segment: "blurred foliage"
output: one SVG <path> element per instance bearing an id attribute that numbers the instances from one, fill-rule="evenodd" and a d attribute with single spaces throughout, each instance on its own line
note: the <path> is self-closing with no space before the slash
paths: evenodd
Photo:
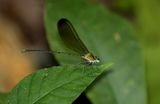
<path id="1" fill-rule="evenodd" d="M 8 93 L 0 93 L 0 104 L 4 104 L 4 101 L 7 99 Z"/>
<path id="2" fill-rule="evenodd" d="M 17 37 L 21 35 L 20 29 L 19 31 L 17 24 L 16 26 L 12 21 L 11 21 L 4 17 L 3 18 L 0 14 L 0 92 L 6 92 L 10 90 L 26 75 L 27 75 L 32 72 L 33 68 L 32 64 L 30 63 L 29 58 L 28 58 L 22 54 L 21 54 L 20 50 L 21 50 L 23 46 L 21 43 L 20 37 Z"/>
<path id="3" fill-rule="evenodd" d="M 114 7 L 118 9 L 119 10 L 123 11 L 127 11 L 131 9 L 133 6 L 133 0 L 116 0 L 115 5 L 114 3 Z"/>
<path id="4" fill-rule="evenodd" d="M 160 104 L 160 75 L 159 77 L 160 69 L 160 31 L 159 26 L 160 28 L 160 1 L 158 0 L 136 0 L 135 8 L 135 12 L 137 16 L 137 29 L 141 35 L 138 36 L 142 43 L 143 47 L 143 51 L 145 64 L 146 70 L 146 77 L 148 89 L 148 96 L 149 104 Z"/>

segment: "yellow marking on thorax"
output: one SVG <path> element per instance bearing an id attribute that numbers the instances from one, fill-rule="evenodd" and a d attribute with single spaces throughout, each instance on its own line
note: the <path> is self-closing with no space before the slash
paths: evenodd
<path id="1" fill-rule="evenodd" d="M 88 53 L 83 56 L 81 57 L 86 60 L 91 61 L 95 60 L 95 57 L 90 53 Z"/>

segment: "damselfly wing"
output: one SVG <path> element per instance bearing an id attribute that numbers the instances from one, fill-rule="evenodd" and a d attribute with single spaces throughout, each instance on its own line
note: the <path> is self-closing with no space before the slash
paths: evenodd
<path id="1" fill-rule="evenodd" d="M 63 42 L 64 42 L 67 47 L 80 54 L 82 58 L 84 61 L 85 62 L 91 64 L 99 63 L 101 61 L 91 53 L 89 52 L 87 48 L 84 44 L 80 39 L 76 31 L 70 21 L 64 18 L 63 18 L 59 20 L 57 25 L 59 34 Z"/>

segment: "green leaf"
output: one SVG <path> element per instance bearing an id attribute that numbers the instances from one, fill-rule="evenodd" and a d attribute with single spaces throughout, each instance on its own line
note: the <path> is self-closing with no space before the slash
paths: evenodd
<path id="1" fill-rule="evenodd" d="M 0 104 L 4 104 L 4 101 L 7 99 L 8 93 L 0 93 Z"/>
<path id="2" fill-rule="evenodd" d="M 103 64 L 105 65 L 97 66 L 89 66 L 71 65 L 67 65 L 60 67 L 54 67 L 41 70 L 30 75 L 24 79 L 13 89 L 8 98 L 7 104 L 53 104 L 70 104 L 80 95 L 82 91 L 84 91 L 89 84 L 99 75 L 107 68 L 112 64 Z"/>
<path id="3" fill-rule="evenodd" d="M 65 51 L 70 52 L 70 50 L 67 50 L 60 39 L 57 30 L 57 25 L 56 27 L 57 21 L 61 18 L 65 18 L 69 19 L 75 28 L 81 39 L 90 51 L 95 55 L 100 58 L 102 63 L 111 62 L 115 63 L 112 69 L 114 71 L 107 76 L 103 75 L 87 93 L 87 94 L 91 101 L 95 104 L 137 104 L 146 104 L 146 91 L 144 71 L 144 67 L 142 58 L 141 53 L 141 48 L 138 42 L 134 36 L 135 32 L 131 26 L 127 21 L 116 15 L 110 12 L 104 7 L 100 4 L 94 1 L 86 0 L 55 0 L 46 0 L 46 15 L 45 19 L 47 28 L 48 38 L 51 44 L 51 49 L 58 51 Z M 71 57 L 66 55 L 59 55 L 55 54 L 58 61 L 62 64 L 70 63 L 74 64 L 80 62 L 81 57 L 74 57 L 76 56 Z"/>

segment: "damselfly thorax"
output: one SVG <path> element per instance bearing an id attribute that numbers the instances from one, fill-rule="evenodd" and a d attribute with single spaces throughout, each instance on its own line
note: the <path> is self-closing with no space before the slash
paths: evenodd
<path id="1" fill-rule="evenodd" d="M 82 58 L 86 63 L 91 64 L 95 64 L 100 62 L 100 60 L 91 53 L 88 53 L 84 55 L 83 54 Z"/>

